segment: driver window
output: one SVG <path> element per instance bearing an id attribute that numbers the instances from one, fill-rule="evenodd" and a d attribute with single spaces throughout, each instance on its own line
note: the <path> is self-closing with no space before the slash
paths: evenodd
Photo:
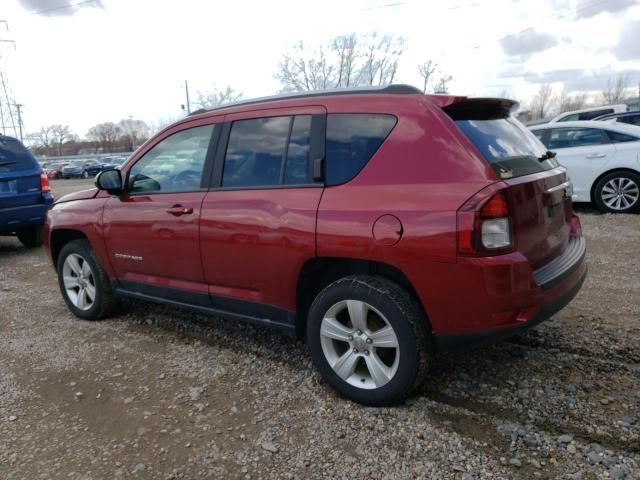
<path id="1" fill-rule="evenodd" d="M 201 189 L 201 180 L 209 142 L 215 125 L 207 125 L 192 128 L 178 132 L 166 138 L 152 148 L 131 168 L 129 176 L 129 192 L 134 193 L 168 193 L 173 192 L 196 191 Z"/>

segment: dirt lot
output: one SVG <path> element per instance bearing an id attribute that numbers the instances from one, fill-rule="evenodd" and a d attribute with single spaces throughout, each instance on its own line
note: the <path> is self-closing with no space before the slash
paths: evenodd
<path id="1" fill-rule="evenodd" d="M 72 318 L 62 301 L 50 262 L 42 249 L 26 250 L 14 239 L 0 237 L 0 477 L 11 479 L 64 478 L 77 479 L 128 478 L 453 478 L 465 480 L 487 478 L 640 478 L 640 216 L 601 215 L 589 209 L 580 209 L 589 251 L 590 275 L 581 293 L 564 311 L 535 330 L 495 346 L 441 355 L 426 385 L 403 406 L 383 409 L 367 408 L 339 399 L 313 370 L 304 344 L 269 330 L 142 303 L 131 303 L 122 315 L 96 324 Z M 80 188 L 82 181 L 53 181 L 54 191 Z"/>

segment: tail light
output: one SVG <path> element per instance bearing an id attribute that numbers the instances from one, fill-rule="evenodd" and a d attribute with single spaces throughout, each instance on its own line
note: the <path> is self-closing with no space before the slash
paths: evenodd
<path id="1" fill-rule="evenodd" d="M 483 191 L 473 197 L 458 210 L 458 254 L 468 256 L 476 256 L 502 254 L 512 250 L 513 244 L 512 224 L 510 215 L 508 199 L 504 191 L 492 189 L 488 192 Z"/>
<path id="2" fill-rule="evenodd" d="M 51 189 L 48 177 L 44 171 L 42 171 L 40 175 L 40 184 L 41 192 L 44 193 L 50 193 Z"/>

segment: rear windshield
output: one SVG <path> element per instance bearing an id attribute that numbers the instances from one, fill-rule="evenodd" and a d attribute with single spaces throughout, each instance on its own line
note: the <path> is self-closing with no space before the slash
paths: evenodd
<path id="1" fill-rule="evenodd" d="M 26 170 L 33 170 L 37 164 L 36 160 L 33 156 L 18 140 L 6 137 L 2 137 L 0 140 L 0 172 L 10 172 Z"/>
<path id="2" fill-rule="evenodd" d="M 485 120 L 456 120 L 456 123 L 480 151 L 501 179 L 507 179 L 545 171 L 557 167 L 559 163 L 554 159 L 544 159 L 547 151 L 544 145 L 521 123 L 513 117 Z"/>

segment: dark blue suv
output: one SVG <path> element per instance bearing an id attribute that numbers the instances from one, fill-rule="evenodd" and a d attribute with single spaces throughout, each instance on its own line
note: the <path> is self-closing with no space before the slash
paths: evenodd
<path id="1" fill-rule="evenodd" d="M 44 222 L 46 211 L 53 202 L 53 198 L 48 180 L 33 154 L 18 140 L 14 138 L 0 135 L 0 235 L 17 235 L 18 239 L 27 247 L 36 247 L 42 243 L 42 226 Z"/>

